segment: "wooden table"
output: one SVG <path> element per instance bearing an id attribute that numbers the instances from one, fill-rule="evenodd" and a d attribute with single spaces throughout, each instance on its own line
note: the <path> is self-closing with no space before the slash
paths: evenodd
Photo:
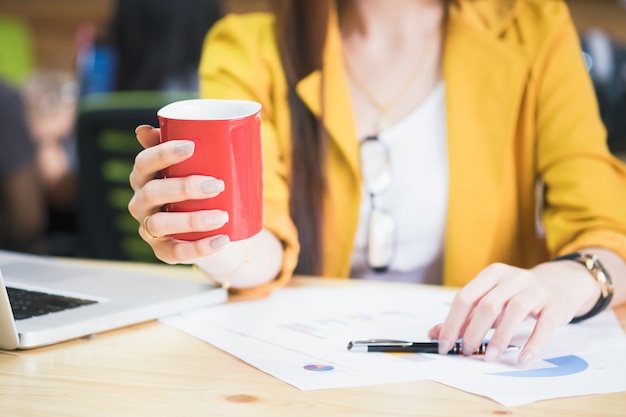
<path id="1" fill-rule="evenodd" d="M 28 351 L 0 351 L 0 417 L 52 416 L 169 416 L 266 416 L 270 417 L 343 416 L 535 416 L 626 416 L 626 392 L 540 401 L 525 406 L 508 408 L 488 399 L 430 381 L 422 381 L 363 387 L 303 392 L 206 343 L 158 322 L 154 321 L 82 339 Z M 160 274 L 200 280 L 198 273 L 187 269 L 165 266 L 149 266 L 149 270 Z M 314 282 L 329 285 L 361 285 L 355 281 L 296 278 L 292 285 L 309 285 Z M 626 306 L 617 310 L 622 325 L 626 329 Z"/>

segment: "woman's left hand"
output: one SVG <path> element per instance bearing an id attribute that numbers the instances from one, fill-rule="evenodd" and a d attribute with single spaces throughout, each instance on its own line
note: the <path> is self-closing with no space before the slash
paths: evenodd
<path id="1" fill-rule="evenodd" d="M 534 318 L 536 322 L 532 333 L 520 352 L 518 359 L 519 366 L 524 366 L 537 355 L 555 328 L 568 323 L 575 316 L 583 314 L 591 308 L 600 295 L 599 287 L 586 270 L 574 262 L 568 261 L 560 261 L 541 264 L 531 269 L 523 269 L 499 263 L 490 265 L 482 271 L 455 296 L 450 310 L 444 322 L 430 330 L 429 336 L 439 341 L 439 353 L 447 353 L 458 339 L 462 339 L 463 353 L 469 355 L 476 351 L 490 329 L 495 328 L 485 354 L 485 360 L 492 361 L 498 358 L 509 345 L 519 325 L 527 318 Z"/>

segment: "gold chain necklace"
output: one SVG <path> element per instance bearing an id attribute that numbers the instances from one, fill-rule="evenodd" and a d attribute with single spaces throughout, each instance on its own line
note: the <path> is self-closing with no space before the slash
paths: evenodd
<path id="1" fill-rule="evenodd" d="M 425 58 L 426 54 L 430 48 L 426 48 L 423 52 L 417 64 L 408 78 L 402 86 L 392 98 L 392 99 L 384 103 L 380 102 L 372 92 L 368 89 L 366 85 L 356 74 L 348 58 L 344 52 L 344 59 L 346 71 L 349 77 L 357 88 L 378 112 L 380 116 L 380 119 L 377 125 L 378 131 L 382 131 L 385 126 L 384 122 L 387 115 L 397 104 L 420 73 L 425 64 Z"/>

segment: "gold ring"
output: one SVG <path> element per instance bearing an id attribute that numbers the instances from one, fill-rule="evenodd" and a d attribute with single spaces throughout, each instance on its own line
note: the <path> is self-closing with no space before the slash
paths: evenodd
<path id="1" fill-rule="evenodd" d="M 160 236 L 156 236 L 151 233 L 148 227 L 148 221 L 151 216 L 152 215 L 149 215 L 145 217 L 142 223 L 145 233 L 154 240 L 160 239 Z"/>

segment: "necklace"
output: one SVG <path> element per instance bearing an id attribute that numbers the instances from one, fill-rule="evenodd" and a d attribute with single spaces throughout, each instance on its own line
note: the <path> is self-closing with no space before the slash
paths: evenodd
<path id="1" fill-rule="evenodd" d="M 356 87 L 370 103 L 379 112 L 379 120 L 377 124 L 378 131 L 384 130 L 385 124 L 385 119 L 387 115 L 397 104 L 407 91 L 409 86 L 413 83 L 423 68 L 426 60 L 424 58 L 430 48 L 425 48 L 417 64 L 408 78 L 398 91 L 386 102 L 382 102 L 368 89 L 366 84 L 357 76 L 347 56 L 344 53 L 344 59 L 346 71 L 349 77 L 353 82 Z"/>

